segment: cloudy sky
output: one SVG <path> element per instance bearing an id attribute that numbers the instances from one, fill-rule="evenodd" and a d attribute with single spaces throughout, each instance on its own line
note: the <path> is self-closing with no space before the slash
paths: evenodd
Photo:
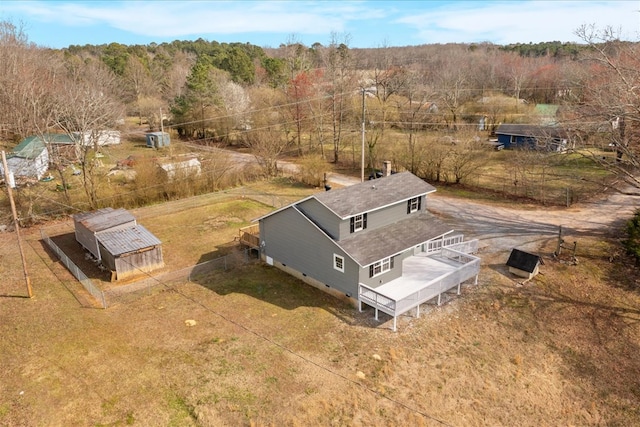
<path id="1" fill-rule="evenodd" d="M 357 1 L 326 0 L 322 1 L 220 1 L 147 1 L 139 0 L 117 1 L 52 1 L 0 0 L 0 19 L 22 25 L 31 41 L 39 45 L 57 48 L 73 45 L 119 43 L 130 45 L 156 43 L 202 38 L 208 41 L 249 43 L 264 47 L 275 47 L 294 40 L 309 46 L 314 43 L 329 44 L 334 34 L 340 42 L 347 40 L 350 47 L 365 47 L 398 46 L 456 42 L 460 43 L 489 42 L 500 44 L 552 41 L 579 41 L 574 31 L 582 25 L 595 25 L 599 28 L 612 27 L 626 40 L 640 40 L 640 0 L 612 1 L 384 1 L 367 0 Z"/>

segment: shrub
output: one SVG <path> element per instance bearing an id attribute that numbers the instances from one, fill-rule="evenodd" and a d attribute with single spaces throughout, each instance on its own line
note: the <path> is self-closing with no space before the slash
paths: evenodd
<path id="1" fill-rule="evenodd" d="M 627 222 L 626 229 L 627 238 L 623 242 L 624 245 L 627 251 L 630 255 L 634 256 L 637 266 L 640 266 L 640 209 L 637 209 L 633 217 Z"/>
<path id="2" fill-rule="evenodd" d="M 322 185 L 324 178 L 324 174 L 327 168 L 324 161 L 321 156 L 313 155 L 308 155 L 303 157 L 299 163 L 299 170 L 300 174 L 298 178 L 302 183 L 316 187 L 318 187 Z"/>

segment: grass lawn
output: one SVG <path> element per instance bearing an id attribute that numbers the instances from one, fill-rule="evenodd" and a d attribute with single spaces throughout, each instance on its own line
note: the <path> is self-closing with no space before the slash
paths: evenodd
<path id="1" fill-rule="evenodd" d="M 91 307 L 81 286 L 43 246 L 35 228 L 24 232 L 34 298 L 26 300 L 22 270 L 13 234 L 0 234 L 0 385 L 0 424 L 10 426 L 36 425 L 143 426 L 272 426 L 509 425 L 637 425 L 640 421 L 640 294 L 624 284 L 629 278 L 623 265 L 609 262 L 610 242 L 581 240 L 578 266 L 547 259 L 540 275 L 522 287 L 508 275 L 498 254 L 484 258 L 478 287 L 464 286 L 463 296 L 422 311 L 420 318 L 401 316 L 397 333 L 390 332 L 390 317 L 376 323 L 371 309 L 361 313 L 271 267 L 256 263 L 216 273 L 104 310 Z M 301 198 L 313 190 L 280 182 L 274 187 L 264 183 L 239 197 L 197 198 L 135 210 L 137 219 L 163 240 L 170 269 L 192 264 L 227 246 L 241 225 L 274 208 L 260 199 L 280 189 L 278 201 Z M 544 246 L 543 254 L 554 250 Z"/>

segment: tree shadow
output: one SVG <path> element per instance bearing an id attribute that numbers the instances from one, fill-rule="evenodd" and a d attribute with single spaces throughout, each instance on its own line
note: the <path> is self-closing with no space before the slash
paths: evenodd
<path id="1" fill-rule="evenodd" d="M 221 296 L 225 296 L 233 294 L 243 294 L 252 298 L 288 311 L 292 311 L 302 307 L 313 307 L 321 309 L 337 317 L 348 324 L 358 323 L 355 317 L 356 309 L 348 303 L 330 295 L 274 267 L 268 265 L 259 260 L 256 251 L 234 250 L 225 254 L 225 250 L 217 250 L 202 255 L 197 266 L 191 272 L 190 281 L 212 291 Z"/>
<path id="2" fill-rule="evenodd" d="M 543 345 L 545 350 L 556 355 L 562 362 L 557 365 L 563 376 L 592 388 L 595 393 L 610 404 L 614 402 L 622 409 L 620 421 L 613 424 L 626 425 L 629 415 L 637 413 L 637 409 L 630 409 L 640 397 L 640 358 L 636 357 L 640 350 L 640 344 L 637 333 L 640 322 L 640 308 L 633 302 L 620 297 L 619 293 L 608 298 L 601 294 L 593 295 L 578 282 L 552 283 L 545 281 L 545 286 L 537 286 L 534 278 L 530 285 L 516 287 L 508 284 L 492 283 L 475 303 L 490 310 L 484 313 L 495 313 L 495 320 L 509 336 L 531 343 L 535 346 Z"/>

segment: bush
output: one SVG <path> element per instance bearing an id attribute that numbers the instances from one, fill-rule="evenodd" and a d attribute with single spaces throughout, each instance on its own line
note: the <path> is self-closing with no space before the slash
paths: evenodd
<path id="1" fill-rule="evenodd" d="M 633 217 L 627 222 L 626 229 L 627 239 L 623 241 L 623 243 L 628 253 L 634 257 L 636 262 L 636 266 L 640 266 L 640 209 L 637 209 Z"/>
<path id="2" fill-rule="evenodd" d="M 301 158 L 299 165 L 300 174 L 298 178 L 302 183 L 316 187 L 320 187 L 323 183 L 324 177 L 324 173 L 327 169 L 325 162 L 319 155 L 308 155 Z"/>

